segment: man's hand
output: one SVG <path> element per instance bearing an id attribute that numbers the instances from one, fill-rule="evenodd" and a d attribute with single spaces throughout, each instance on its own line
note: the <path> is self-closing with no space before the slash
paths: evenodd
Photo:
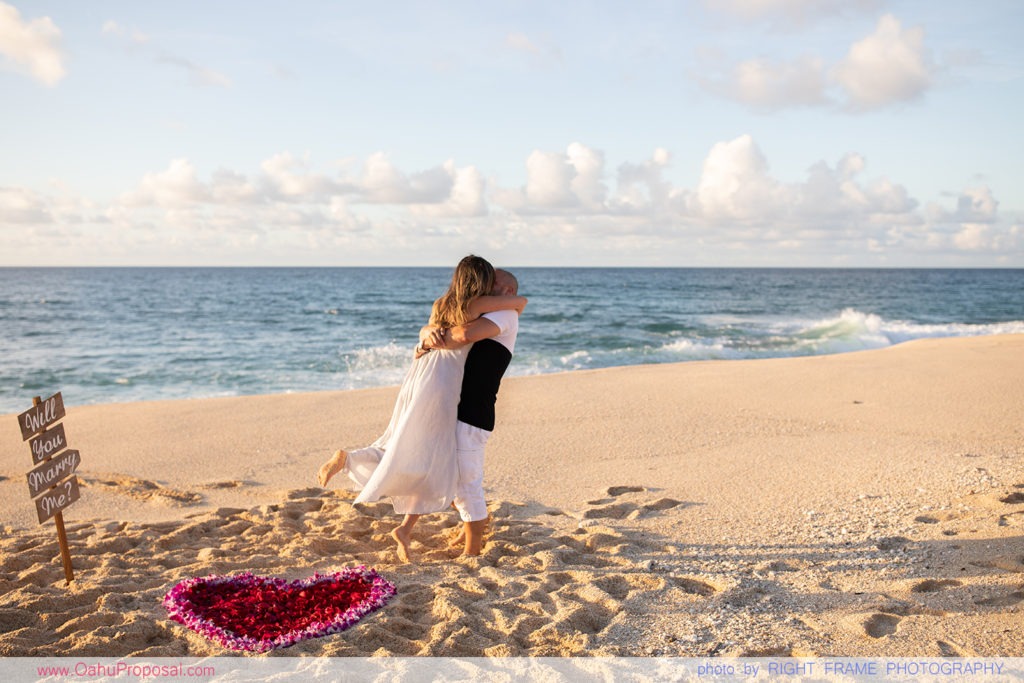
<path id="1" fill-rule="evenodd" d="M 421 342 L 421 346 L 428 349 L 437 349 L 446 348 L 446 344 L 448 339 L 448 329 L 439 327 L 432 330 L 428 336 L 427 339 Z"/>
<path id="2" fill-rule="evenodd" d="M 419 345 L 415 348 L 415 358 L 418 359 L 433 349 L 438 349 L 445 348 L 448 330 L 444 328 L 434 327 L 424 327 L 420 336 L 421 340 Z"/>

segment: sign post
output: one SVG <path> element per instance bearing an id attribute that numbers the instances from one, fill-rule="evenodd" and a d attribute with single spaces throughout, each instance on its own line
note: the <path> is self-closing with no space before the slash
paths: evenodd
<path id="1" fill-rule="evenodd" d="M 18 416 L 23 439 L 30 442 L 34 467 L 27 475 L 30 494 L 34 500 L 40 525 L 53 516 L 55 522 L 66 581 L 69 585 L 74 578 L 72 565 L 62 511 L 80 498 L 80 493 L 77 478 L 73 474 L 80 463 L 80 453 L 76 450 L 65 450 L 67 445 L 63 424 L 50 427 L 66 415 L 61 392 L 42 401 L 38 396 L 33 399 L 33 408 Z"/>

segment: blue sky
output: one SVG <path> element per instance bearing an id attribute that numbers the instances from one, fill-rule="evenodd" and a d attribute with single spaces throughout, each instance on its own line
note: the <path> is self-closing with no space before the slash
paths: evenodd
<path id="1" fill-rule="evenodd" d="M 1024 267 L 1024 138 L 1017 123 L 1024 108 L 1024 3 L 856 0 L 694 0 L 690 2 L 187 2 L 0 2 L 0 265 L 447 265 L 470 251 L 513 265 Z"/>

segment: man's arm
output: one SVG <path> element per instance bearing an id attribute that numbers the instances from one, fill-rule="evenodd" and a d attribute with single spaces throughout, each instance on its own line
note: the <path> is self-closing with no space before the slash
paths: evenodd
<path id="1" fill-rule="evenodd" d="M 421 329 L 420 338 L 420 346 L 424 351 L 435 348 L 454 349 L 479 341 L 496 336 L 501 332 L 499 326 L 489 319 L 481 317 L 464 325 L 448 329 L 440 328 L 428 325 Z"/>
<path id="2" fill-rule="evenodd" d="M 488 318 L 481 317 L 464 325 L 452 328 L 449 332 L 446 348 L 455 348 L 496 336 L 501 332 L 499 326 Z"/>

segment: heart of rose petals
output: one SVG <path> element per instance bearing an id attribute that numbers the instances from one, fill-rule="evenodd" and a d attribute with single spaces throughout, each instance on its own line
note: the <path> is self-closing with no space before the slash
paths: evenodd
<path id="1" fill-rule="evenodd" d="M 213 575 L 185 580 L 173 587 L 164 597 L 163 604 L 171 619 L 231 649 L 264 652 L 273 648 L 290 646 L 302 640 L 340 632 L 352 626 L 365 615 L 382 607 L 396 592 L 396 587 L 371 569 L 356 567 L 325 575 L 315 574 L 310 578 L 291 581 L 246 573 L 230 576 Z"/>

